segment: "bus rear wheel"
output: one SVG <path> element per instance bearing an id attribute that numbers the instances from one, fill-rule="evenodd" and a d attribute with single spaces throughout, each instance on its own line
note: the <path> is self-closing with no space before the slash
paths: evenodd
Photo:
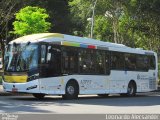
<path id="1" fill-rule="evenodd" d="M 75 81 L 71 81 L 69 82 L 68 82 L 66 86 L 65 93 L 66 94 L 62 95 L 63 99 L 69 100 L 72 99 L 77 99 L 78 97 L 79 90 L 78 87 L 77 83 Z"/>
<path id="2" fill-rule="evenodd" d="M 34 93 L 32 94 L 35 98 L 39 99 L 43 99 L 45 96 L 45 94 L 39 93 Z"/>
<path id="3" fill-rule="evenodd" d="M 127 96 L 130 96 L 131 97 L 136 95 L 136 86 L 135 82 L 130 82 L 127 89 Z"/>
<path id="4" fill-rule="evenodd" d="M 132 97 L 136 95 L 136 83 L 132 81 L 128 84 L 127 93 L 121 93 L 120 96 L 127 97 L 125 96 Z"/>

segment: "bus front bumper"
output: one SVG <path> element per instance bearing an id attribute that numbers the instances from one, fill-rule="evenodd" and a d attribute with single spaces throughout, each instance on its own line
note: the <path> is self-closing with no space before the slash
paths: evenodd
<path id="1" fill-rule="evenodd" d="M 3 87 L 5 92 L 21 93 L 40 93 L 39 86 L 38 78 L 37 80 L 29 81 L 31 82 L 21 83 L 12 83 L 4 82 L 3 80 Z"/>

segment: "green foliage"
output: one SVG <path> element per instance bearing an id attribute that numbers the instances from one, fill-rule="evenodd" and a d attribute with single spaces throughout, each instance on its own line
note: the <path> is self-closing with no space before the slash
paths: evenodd
<path id="1" fill-rule="evenodd" d="M 80 36 L 89 36 L 90 32 L 91 23 L 86 19 L 92 17 L 93 7 L 95 0 L 44 0 L 46 1 L 38 0 L 40 1 L 34 0 L 6 0 L 2 0 L 0 6 L 1 7 L 0 12 L 1 17 L 0 26 L 0 30 L 1 32 L 0 37 L 2 41 L 2 50 L 3 48 L 3 40 L 11 41 L 14 34 L 10 35 L 9 32 L 14 29 L 14 33 L 21 36 L 22 35 L 39 32 L 46 32 L 50 29 L 51 32 L 58 32 L 68 34 L 72 34 Z M 160 27 L 160 0 L 97 0 L 97 3 L 95 7 L 94 27 L 93 36 L 94 38 L 106 41 L 115 42 L 115 35 L 116 37 L 116 42 L 124 44 L 128 46 L 135 47 L 139 47 L 150 50 L 154 50 L 156 52 L 160 52 L 160 33 L 159 35 Z M 21 16 L 16 14 L 16 18 L 12 17 L 20 8 L 19 14 L 25 6 L 39 6 L 33 9 L 23 10 L 25 11 Z M 46 11 L 46 9 L 49 14 L 50 18 L 48 15 L 43 15 L 46 17 L 42 17 L 42 14 L 46 14 Z M 11 23 L 16 19 L 14 23 L 14 28 L 12 28 Z M 111 16 L 105 16 L 106 10 Z M 47 20 L 51 22 L 52 27 L 50 23 L 46 22 Z M 45 10 L 40 10 L 40 8 L 45 8 Z M 29 11 L 33 11 L 32 15 Z"/>
<path id="2" fill-rule="evenodd" d="M 94 34 L 96 38 L 97 39 L 102 40 L 106 40 L 111 42 L 113 38 L 112 37 L 112 28 L 111 23 L 107 20 L 105 16 L 100 15 L 95 17 L 94 30 Z"/>
<path id="3" fill-rule="evenodd" d="M 45 20 L 49 18 L 49 16 L 46 12 L 46 10 L 42 8 L 36 7 L 26 6 L 28 7 L 26 7 L 22 9 L 17 13 L 16 14 L 16 20 L 13 24 L 14 28 L 14 34 L 20 35 L 20 36 L 29 34 L 36 33 L 46 32 L 50 29 L 51 25 L 52 24 L 48 22 Z"/>
<path id="4" fill-rule="evenodd" d="M 87 28 L 86 26 L 89 26 L 89 22 L 87 21 L 88 20 L 86 19 L 91 17 L 91 6 L 92 8 L 91 0 L 70 0 L 69 2 L 71 18 L 72 22 L 74 25 L 72 29 L 73 29 L 73 35 L 75 31 L 79 31 L 80 32 L 84 34 L 82 35 L 88 36 L 88 34 L 90 33 L 86 32 Z"/>
<path id="5" fill-rule="evenodd" d="M 159 18 L 160 20 L 159 12 L 160 14 L 160 1 L 158 0 L 147 0 L 143 1 L 139 0 L 98 0 L 95 9 L 94 31 L 93 33 L 94 37 L 95 38 L 100 39 L 106 41 L 110 41 L 124 44 L 128 46 L 136 47 L 140 47 L 146 49 L 153 50 L 157 52 L 159 51 L 160 45 L 160 33 L 159 35 L 160 27 L 160 23 Z M 70 0 L 69 4 L 71 8 L 70 8 L 73 20 L 74 23 L 78 23 L 77 27 L 78 31 L 82 31 L 86 37 L 90 32 L 90 22 L 87 21 L 87 18 L 91 18 L 92 16 L 92 7 L 95 1 L 96 0 Z M 108 14 L 108 16 L 105 16 L 106 11 Z"/>

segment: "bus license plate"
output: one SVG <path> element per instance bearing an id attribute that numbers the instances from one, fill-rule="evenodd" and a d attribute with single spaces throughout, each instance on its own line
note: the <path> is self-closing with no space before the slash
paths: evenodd
<path id="1" fill-rule="evenodd" d="M 18 89 L 16 88 L 12 88 L 12 92 L 18 92 Z"/>

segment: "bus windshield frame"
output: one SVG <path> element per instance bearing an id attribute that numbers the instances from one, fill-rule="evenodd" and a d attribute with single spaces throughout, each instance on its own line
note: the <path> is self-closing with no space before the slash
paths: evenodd
<path id="1" fill-rule="evenodd" d="M 8 72 L 25 72 L 30 71 L 36 69 L 38 69 L 38 60 L 39 56 L 38 49 L 38 44 L 34 44 L 26 43 L 20 44 L 12 43 L 14 44 L 9 44 L 6 49 L 4 60 L 5 61 L 4 64 L 4 70 Z"/>

